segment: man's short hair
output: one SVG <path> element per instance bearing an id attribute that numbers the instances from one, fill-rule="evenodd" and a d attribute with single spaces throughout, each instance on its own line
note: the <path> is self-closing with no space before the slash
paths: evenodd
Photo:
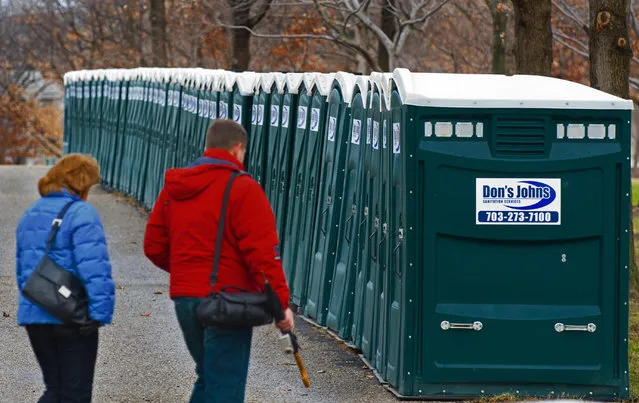
<path id="1" fill-rule="evenodd" d="M 239 143 L 242 143 L 245 147 L 247 144 L 248 136 L 244 128 L 239 124 L 231 120 L 221 119 L 216 121 L 207 129 L 206 142 L 206 148 L 209 149 L 213 148 L 227 150 L 227 151 L 231 149 Z"/>

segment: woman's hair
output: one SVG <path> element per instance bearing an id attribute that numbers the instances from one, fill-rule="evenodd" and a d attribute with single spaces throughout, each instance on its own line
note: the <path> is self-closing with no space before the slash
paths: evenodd
<path id="1" fill-rule="evenodd" d="M 53 192 L 61 192 L 64 188 L 70 193 L 72 193 L 84 199 L 88 196 L 89 188 L 100 181 L 100 169 L 97 161 L 92 157 L 81 154 L 70 154 L 60 159 L 46 174 L 38 181 L 38 189 L 41 196 L 45 196 Z"/>

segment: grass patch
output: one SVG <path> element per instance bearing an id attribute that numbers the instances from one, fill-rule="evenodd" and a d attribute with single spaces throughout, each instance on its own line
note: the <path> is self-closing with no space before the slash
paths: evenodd
<path id="1" fill-rule="evenodd" d="M 633 179 L 632 182 L 632 206 L 634 207 L 638 205 L 639 205 L 639 179 Z"/>

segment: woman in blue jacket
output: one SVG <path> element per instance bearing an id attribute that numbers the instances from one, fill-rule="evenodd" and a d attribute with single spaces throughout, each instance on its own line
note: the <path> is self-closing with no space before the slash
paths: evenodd
<path id="1" fill-rule="evenodd" d="M 100 181 L 99 165 L 95 159 L 81 154 L 70 154 L 59 160 L 38 183 L 39 192 L 42 197 L 31 205 L 22 216 L 17 228 L 16 270 L 19 292 L 18 325 L 25 326 L 34 352 L 42 371 L 46 390 L 38 402 L 90 402 L 98 347 L 98 326 L 111 323 L 115 299 L 115 290 L 103 227 L 98 213 L 95 208 L 86 202 L 90 188 Z M 89 315 L 92 322 L 87 325 L 66 325 L 23 296 L 22 290 L 29 277 L 44 256 L 49 232 L 53 221 L 67 203 L 73 201 L 64 218 L 48 256 L 59 266 L 70 271 L 82 281 L 89 298 Z"/>

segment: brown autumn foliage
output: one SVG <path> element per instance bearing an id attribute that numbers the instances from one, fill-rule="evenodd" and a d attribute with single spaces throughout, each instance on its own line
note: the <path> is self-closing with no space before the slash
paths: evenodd
<path id="1" fill-rule="evenodd" d="M 8 90 L 0 95 L 0 163 L 5 163 L 7 157 L 16 162 L 39 155 L 50 157 L 59 156 L 62 144 L 62 112 L 53 105 L 43 106 L 33 99 L 26 98 L 22 89 L 14 86 L 9 86 Z"/>

